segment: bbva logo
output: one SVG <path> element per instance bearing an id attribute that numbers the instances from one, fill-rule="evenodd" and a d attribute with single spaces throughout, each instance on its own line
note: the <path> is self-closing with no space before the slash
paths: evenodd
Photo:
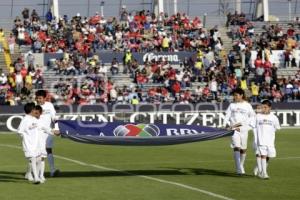
<path id="1" fill-rule="evenodd" d="M 129 137 L 127 136 L 136 137 L 150 137 L 159 136 L 160 132 L 160 130 L 156 125 L 152 124 L 136 124 L 138 125 L 132 124 L 127 124 L 125 125 L 119 125 L 119 126 L 115 128 L 113 132 L 115 136 L 124 136 Z"/>

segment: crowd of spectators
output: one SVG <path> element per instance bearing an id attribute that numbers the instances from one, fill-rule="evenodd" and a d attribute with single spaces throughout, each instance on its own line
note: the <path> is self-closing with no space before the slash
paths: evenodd
<path id="1" fill-rule="evenodd" d="M 211 101 L 228 101 L 232 90 L 239 86 L 245 90 L 248 97 L 254 102 L 267 98 L 277 102 L 299 99 L 300 95 L 298 89 L 300 72 L 293 77 L 285 78 L 278 77 L 277 72 L 278 67 L 298 66 L 293 56 L 298 48 L 299 34 L 299 27 L 291 25 L 285 33 L 279 25 L 265 24 L 265 32 L 259 35 L 255 33 L 255 23 L 246 19 L 245 15 L 239 14 L 228 15 L 227 25 L 230 30 L 234 46 L 232 51 L 224 54 L 221 36 L 217 26 L 210 29 L 203 28 L 201 20 L 197 17 L 191 18 L 184 13 L 170 16 L 162 13 L 159 16 L 144 10 L 132 14 L 123 8 L 120 19 L 102 17 L 98 13 L 90 17 L 82 17 L 79 13 L 70 19 L 65 15 L 61 18 L 55 19 L 49 10 L 45 19 L 41 18 L 35 10 L 23 9 L 22 18 L 16 17 L 13 32 L 19 46 L 26 45 L 31 47 L 31 52 L 52 53 L 63 53 L 62 59 L 49 59 L 48 70 L 53 71 L 61 78 L 55 83 L 51 83 L 52 99 L 58 103 L 69 104 L 122 103 L 153 103 L 170 102 L 191 103 Z M 32 97 L 32 89 L 43 88 L 43 68 L 35 65 L 30 53 L 26 60 L 19 58 L 11 67 L 9 74 L 0 76 L 1 88 L 0 103 L 6 102 L 13 105 Z M 146 60 L 142 65 L 134 57 L 132 52 L 154 52 L 164 52 L 192 51 L 195 55 L 185 58 L 177 67 L 163 59 L 155 60 Z M 122 61 L 112 57 L 111 64 L 103 63 L 99 57 L 99 52 L 106 50 L 120 52 L 124 54 Z M 284 66 L 277 66 L 269 60 L 273 50 L 284 50 L 285 59 Z M 130 78 L 132 83 L 120 87 L 117 77 Z M 257 50 L 257 57 L 253 66 L 251 62 L 252 50 Z"/>
<path id="2" fill-rule="evenodd" d="M 23 10 L 21 19 L 17 17 L 13 31 L 19 45 L 31 45 L 32 52 L 55 53 L 64 53 L 63 59 L 50 60 L 49 68 L 56 71 L 56 75 L 64 75 L 69 77 L 80 76 L 88 80 L 78 83 L 68 81 L 66 86 L 61 80 L 56 86 L 56 96 L 63 97 L 64 102 L 73 103 L 93 103 L 95 99 L 102 102 L 114 102 L 122 94 L 123 98 L 122 102 L 131 102 L 131 98 L 126 98 L 127 93 L 129 94 L 133 91 L 140 91 L 138 100 L 152 102 L 157 100 L 170 101 L 180 101 L 191 102 L 200 99 L 189 90 L 192 82 L 202 82 L 206 84 L 212 71 L 221 67 L 220 51 L 222 50 L 222 43 L 220 34 L 217 26 L 209 30 L 202 27 L 201 20 L 197 17 L 191 19 L 185 14 L 180 14 L 169 16 L 162 13 L 158 16 L 145 10 L 134 13 L 129 13 L 123 8 L 120 20 L 113 18 L 106 19 L 97 13 L 90 18 L 82 17 L 79 13 L 70 19 L 66 16 L 57 20 L 48 12 L 46 20 L 42 21 L 34 9 L 30 16 L 28 8 Z M 193 58 L 187 58 L 178 69 L 164 60 L 154 61 L 147 61 L 141 66 L 132 55 L 133 52 L 163 51 L 169 52 L 180 51 L 197 51 L 201 53 Z M 120 73 L 129 74 L 138 87 L 119 89 L 107 76 L 110 71 L 112 76 Z M 95 54 L 100 50 L 110 50 L 124 52 L 124 58 L 122 63 L 113 58 L 110 67 L 104 65 Z M 144 84 L 152 83 L 160 86 L 144 89 Z M 214 95 L 215 101 L 218 96 Z"/>
<path id="3" fill-rule="evenodd" d="M 87 57 L 93 53 L 102 50 L 108 50 L 123 51 L 128 49 L 132 52 L 172 51 L 179 51 L 184 50 L 191 51 L 203 46 L 207 47 L 214 42 L 210 36 L 212 34 L 203 28 L 201 20 L 197 17 L 191 19 L 185 14 L 180 14 L 169 16 L 162 13 L 158 16 L 148 11 L 143 10 L 133 14 L 124 9 L 122 11 L 120 21 L 114 17 L 106 18 L 101 16 L 96 12 L 94 16 L 88 17 L 84 17 L 79 13 L 75 16 L 71 18 L 65 15 L 58 19 L 53 18 L 51 12 L 47 15 L 46 20 L 41 20 L 35 9 L 31 13 L 27 8 L 22 13 L 22 19 L 18 17 L 15 19 L 13 31 L 19 45 L 31 45 L 33 52 L 47 52 L 59 53 L 67 51 L 78 51 Z M 214 37 L 218 37 L 216 32 Z"/>
<path id="4" fill-rule="evenodd" d="M 255 22 L 247 20 L 243 14 L 237 15 L 239 14 L 228 15 L 228 23 L 233 43 L 234 43 L 233 50 L 229 53 L 228 58 L 229 63 L 232 72 L 239 75 L 242 68 L 241 76 L 244 77 L 245 83 L 241 82 L 242 89 L 249 91 L 249 95 L 253 101 L 266 98 L 278 102 L 300 99 L 300 91 L 299 72 L 293 76 L 287 77 L 282 77 L 278 76 L 278 69 L 290 67 L 299 68 L 300 66 L 296 59 L 296 53 L 299 49 L 300 33 L 299 25 L 297 21 L 281 25 L 278 23 L 273 23 L 269 22 L 264 24 L 263 27 L 256 26 Z M 280 50 L 282 55 L 278 54 L 278 56 L 282 56 L 283 62 L 275 62 L 271 58 L 272 54 L 277 50 Z M 241 62 L 241 69 L 234 67 L 234 63 L 239 58 Z M 253 56 L 255 58 L 254 62 L 250 61 Z M 258 33 L 256 33 L 256 29 L 260 29 Z M 255 52 L 256 55 L 251 55 Z"/>
<path id="5" fill-rule="evenodd" d="M 12 63 L 8 70 L 7 74 L 1 70 L 0 75 L 1 73 L 0 80 L 0 105 L 16 105 L 25 103 L 33 99 L 33 89 L 42 89 L 44 84 L 43 71 L 43 67 L 34 64 L 34 57 L 30 52 L 26 58 L 26 59 L 22 56 Z"/>

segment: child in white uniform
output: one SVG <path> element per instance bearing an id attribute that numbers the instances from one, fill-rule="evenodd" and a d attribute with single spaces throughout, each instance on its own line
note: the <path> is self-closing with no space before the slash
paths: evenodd
<path id="1" fill-rule="evenodd" d="M 40 117 L 40 123 L 43 124 L 44 127 L 49 127 L 49 128 L 53 127 L 53 122 L 54 124 L 56 112 L 54 107 L 52 103 L 47 101 L 46 100 L 47 92 L 44 90 L 38 90 L 36 93 L 36 98 L 37 104 L 41 106 L 43 110 L 43 112 L 41 116 Z M 46 147 L 48 161 L 50 168 L 50 175 L 51 177 L 56 176 L 59 172 L 59 170 L 55 169 L 54 163 L 53 148 L 53 136 L 51 135 L 45 135 Z"/>
<path id="2" fill-rule="evenodd" d="M 246 156 L 247 143 L 248 139 L 248 132 L 250 128 L 249 125 L 250 119 L 254 117 L 255 113 L 252 107 L 245 99 L 245 92 L 240 88 L 238 88 L 233 91 L 234 102 L 230 104 L 226 111 L 225 120 L 225 126 L 230 124 L 230 127 L 234 127 L 235 132 L 232 137 L 232 143 L 231 147 L 233 148 L 234 152 L 234 156 L 236 172 L 239 175 L 245 174 L 244 165 L 245 160 Z"/>
<path id="3" fill-rule="evenodd" d="M 46 138 L 50 135 L 59 135 L 59 131 L 57 130 L 53 130 L 48 127 L 44 127 L 42 122 L 41 121 L 40 117 L 42 114 L 43 110 L 41 106 L 37 105 L 35 107 L 35 112 L 34 114 L 35 116 L 38 120 L 40 126 L 39 127 L 39 150 L 38 148 L 39 154 L 37 160 L 37 165 L 38 175 L 41 183 L 44 183 L 46 179 L 45 179 L 44 175 L 45 167 L 45 158 L 47 157 L 46 146 Z"/>
<path id="4" fill-rule="evenodd" d="M 280 129 L 280 126 L 278 118 L 274 114 L 270 113 L 271 109 L 271 102 L 268 100 L 264 100 L 262 103 L 261 108 L 262 112 L 256 115 L 256 117 L 251 121 L 250 126 L 256 129 L 256 133 L 257 149 L 256 154 L 258 155 L 257 158 L 257 162 L 258 174 L 260 178 L 267 179 L 269 178 L 267 171 L 267 158 L 271 158 L 276 157 L 275 140 L 275 132 Z"/>
<path id="5" fill-rule="evenodd" d="M 19 133 L 22 139 L 22 145 L 25 156 L 28 159 L 29 163 L 29 170 L 30 174 L 26 174 L 28 175 L 28 179 L 33 181 L 34 183 L 39 184 L 40 182 L 38 175 L 37 168 L 37 159 L 39 152 L 39 131 L 38 120 L 35 118 L 34 113 L 35 104 L 33 103 L 27 103 L 24 107 L 25 115 L 20 124 L 18 130 L 18 135 Z"/>

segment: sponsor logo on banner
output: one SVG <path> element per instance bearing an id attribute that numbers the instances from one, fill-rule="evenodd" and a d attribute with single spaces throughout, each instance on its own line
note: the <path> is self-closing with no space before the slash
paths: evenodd
<path id="1" fill-rule="evenodd" d="M 124 125 L 121 125 L 115 128 L 113 132 L 115 136 L 124 136 L 129 137 L 127 136 L 138 137 L 148 137 L 159 136 L 160 132 L 160 130 L 156 125 L 150 124 L 138 124 L 136 125 L 132 124 L 128 124 Z"/>
<path id="2" fill-rule="evenodd" d="M 166 129 L 167 134 L 168 136 L 177 135 L 175 136 L 182 135 L 191 135 L 198 134 L 202 134 L 205 132 L 198 132 L 197 130 L 191 129 L 185 129 L 179 128 L 181 129 Z"/>
<path id="3" fill-rule="evenodd" d="M 145 62 L 148 58 L 148 61 L 154 60 L 153 59 L 157 61 L 161 58 L 164 60 L 166 60 L 170 62 L 179 62 L 179 58 L 178 55 L 174 54 L 157 54 L 157 55 L 153 53 L 146 53 L 143 57 L 143 61 Z"/>

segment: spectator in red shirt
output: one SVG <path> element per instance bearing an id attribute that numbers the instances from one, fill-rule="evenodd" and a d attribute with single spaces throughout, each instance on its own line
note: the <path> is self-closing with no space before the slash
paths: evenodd
<path id="1" fill-rule="evenodd" d="M 254 63 L 255 67 L 256 68 L 261 67 L 263 64 L 261 57 L 258 55 L 257 54 L 257 58 L 256 58 Z"/>

